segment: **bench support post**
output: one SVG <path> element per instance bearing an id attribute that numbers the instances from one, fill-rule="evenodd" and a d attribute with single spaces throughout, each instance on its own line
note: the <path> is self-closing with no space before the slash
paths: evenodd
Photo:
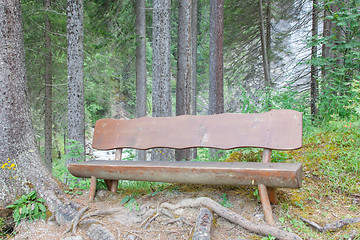
<path id="1" fill-rule="evenodd" d="M 93 202 L 95 195 L 96 188 L 96 184 L 97 180 L 96 177 L 92 176 L 91 175 L 91 180 L 89 194 L 89 202 Z"/>
<path id="2" fill-rule="evenodd" d="M 109 190 L 114 193 L 117 193 L 118 187 L 118 180 L 105 180 L 106 183 Z M 115 160 L 121 160 L 122 154 L 122 149 L 116 149 L 115 156 Z"/>
<path id="3" fill-rule="evenodd" d="M 263 210 L 264 212 L 265 221 L 269 224 L 274 226 L 275 224 L 272 213 L 272 211 L 268 195 L 267 191 L 267 187 L 263 184 L 259 184 L 258 188 Z"/>
<path id="4" fill-rule="evenodd" d="M 263 184 L 260 184 L 258 187 L 262 205 L 266 222 L 271 225 L 275 225 L 274 219 L 273 218 L 272 211 L 270 203 L 276 204 L 277 200 L 275 192 L 275 188 L 271 187 L 267 187 Z M 265 163 L 269 163 L 271 162 L 271 158 L 272 150 L 270 149 L 263 149 L 262 162 Z"/>
<path id="5" fill-rule="evenodd" d="M 277 199 L 276 192 L 276 188 L 272 187 L 267 187 L 267 191 L 269 198 L 271 204 L 277 204 Z M 263 149 L 262 162 L 265 163 L 269 163 L 271 162 L 271 158 L 272 150 L 270 149 Z"/>

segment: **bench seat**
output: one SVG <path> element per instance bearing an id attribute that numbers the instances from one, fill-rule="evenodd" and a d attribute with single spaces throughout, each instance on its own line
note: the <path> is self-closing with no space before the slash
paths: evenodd
<path id="1" fill-rule="evenodd" d="M 86 178 L 96 177 L 97 179 L 118 180 L 131 180 L 161 182 L 176 183 L 195 184 L 234 185 L 255 186 L 263 184 L 269 187 L 300 188 L 302 181 L 302 165 L 299 163 L 270 163 L 248 162 L 202 162 L 190 161 L 162 162 L 144 162 L 122 161 L 109 161 L 95 160 L 80 163 L 72 164 L 68 168 L 71 174 L 77 177 Z"/>

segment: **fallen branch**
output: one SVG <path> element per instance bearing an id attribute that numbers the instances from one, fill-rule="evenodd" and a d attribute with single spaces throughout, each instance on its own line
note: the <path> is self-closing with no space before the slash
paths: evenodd
<path id="1" fill-rule="evenodd" d="M 242 217 L 241 216 L 217 203 L 213 200 L 209 198 L 205 197 L 201 197 L 196 199 L 186 199 L 182 201 L 178 204 L 174 204 L 164 203 L 159 206 L 165 208 L 172 210 L 185 207 L 196 207 L 203 206 L 208 208 L 220 216 L 224 218 L 233 223 L 237 224 L 248 231 L 256 233 L 263 236 L 268 236 L 270 235 L 280 240 L 282 239 L 287 240 L 291 239 L 298 240 L 302 240 L 298 235 L 284 231 L 275 227 L 263 224 L 255 224 Z"/>
<path id="2" fill-rule="evenodd" d="M 316 223 L 303 217 L 299 216 L 300 219 L 311 226 L 319 231 L 319 232 L 334 231 L 341 228 L 346 225 L 354 223 L 360 222 L 360 217 L 358 218 L 351 218 L 341 219 L 332 223 L 328 223 L 326 224 L 322 227 Z"/>

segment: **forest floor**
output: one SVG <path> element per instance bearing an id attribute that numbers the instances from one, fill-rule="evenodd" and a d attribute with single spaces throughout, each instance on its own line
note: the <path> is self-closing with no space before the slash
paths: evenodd
<path id="1" fill-rule="evenodd" d="M 170 212 L 175 218 L 184 217 L 186 221 L 175 223 L 169 223 L 171 219 L 165 215 L 161 215 L 144 227 L 144 221 L 154 216 L 160 204 L 166 202 L 176 204 L 185 199 L 201 197 L 209 197 L 249 220 L 255 223 L 265 223 L 261 206 L 254 194 L 254 189 L 246 187 L 232 187 L 189 185 L 176 185 L 167 185 L 164 190 L 155 194 L 148 194 L 135 196 L 136 201 L 132 204 L 125 205 L 121 203 L 128 194 L 115 194 L 105 190 L 98 191 L 95 201 L 89 204 L 89 212 L 94 212 L 98 210 L 106 210 L 117 209 L 112 215 L 94 217 L 99 221 L 119 239 L 158 239 L 162 240 L 173 239 L 191 239 L 200 208 L 182 208 Z M 311 190 L 315 193 L 315 184 L 298 190 L 290 189 L 278 189 L 279 204 L 272 207 L 277 227 L 296 233 L 304 239 L 360 239 L 360 223 L 351 224 L 334 232 L 320 233 L 301 221 L 298 216 L 302 216 L 320 224 L 332 222 L 345 217 L 359 217 L 359 212 L 353 211 L 356 206 L 359 210 L 360 202 L 360 197 L 330 196 L 317 200 L 312 198 Z M 25 239 L 32 240 L 55 239 L 63 239 L 73 236 L 82 236 L 83 240 L 91 239 L 87 235 L 87 225 L 80 225 L 75 235 L 69 233 L 62 235 L 66 228 L 65 226 L 60 226 L 40 220 L 35 222 L 23 224 L 19 227 L 15 239 L 20 240 Z M 237 240 L 242 239 L 262 239 L 263 237 L 249 232 L 215 214 L 211 234 L 211 239 Z M 83 205 L 87 205 L 87 191 L 80 195 L 73 195 L 71 200 Z M 264 239 L 274 239 L 270 237 Z"/>

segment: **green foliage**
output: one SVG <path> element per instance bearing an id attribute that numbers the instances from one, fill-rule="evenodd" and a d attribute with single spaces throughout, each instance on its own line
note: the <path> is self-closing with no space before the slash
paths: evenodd
<path id="1" fill-rule="evenodd" d="M 358 82 L 360 78 L 360 71 L 359 67 L 360 61 L 360 3 L 357 1 L 343 1 L 337 0 L 333 1 L 323 0 L 323 9 L 330 11 L 329 16 L 326 16 L 325 20 L 331 22 L 333 25 L 330 36 L 318 37 L 310 40 L 310 46 L 317 45 L 320 47 L 325 46 L 329 49 L 329 54 L 324 56 L 320 56 L 313 60 L 311 64 L 319 67 L 323 74 L 319 80 L 320 93 L 319 96 L 319 117 L 322 119 L 330 120 L 332 115 L 336 115 L 342 118 L 348 118 L 355 114 L 359 115 L 358 111 L 360 104 L 358 96 L 359 89 Z M 336 10 L 331 8 L 336 5 Z"/>
<path id="2" fill-rule="evenodd" d="M 231 207 L 233 207 L 233 204 L 231 204 L 227 197 L 225 193 L 221 196 L 221 200 L 220 205 L 221 205 L 228 208 Z"/>
<path id="3" fill-rule="evenodd" d="M 84 179 L 75 177 L 70 174 L 66 166 L 65 165 L 66 160 L 74 158 L 83 160 L 83 154 L 85 150 L 83 146 L 78 142 L 77 141 L 68 139 L 67 141 L 67 145 L 64 146 L 67 151 L 67 153 L 62 155 L 62 158 L 57 160 L 53 164 L 53 175 L 61 181 L 64 182 L 66 181 L 69 187 L 69 191 L 66 191 L 70 194 L 76 193 L 72 191 L 76 188 L 79 189 L 85 189 L 89 188 L 90 184 L 90 180 L 88 179 Z"/>
<path id="4" fill-rule="evenodd" d="M 2 231 L 5 226 L 5 220 L 2 218 L 0 218 L 0 239 L 3 239 L 3 237 L 6 237 L 6 234 Z"/>
<path id="5" fill-rule="evenodd" d="M 26 195 L 23 195 L 11 205 L 10 205 L 6 207 L 14 210 L 13 217 L 16 224 L 17 225 L 19 224 L 21 220 L 28 220 L 31 222 L 34 220 L 41 219 L 45 220 L 46 216 L 46 208 L 44 204 L 45 200 L 37 197 L 36 191 L 33 191 Z"/>
<path id="6" fill-rule="evenodd" d="M 260 200 L 260 196 L 258 188 L 256 188 L 255 190 L 254 188 L 253 195 L 253 197 L 254 195 L 256 199 L 259 203 L 261 199 Z"/>
<path id="7" fill-rule="evenodd" d="M 137 204 L 135 197 L 131 195 L 128 195 L 126 196 L 122 199 L 121 204 L 125 204 L 123 205 L 131 211 L 134 207 L 135 209 L 135 210 L 139 211 L 140 210 L 140 206 L 138 202 Z"/>
<path id="8" fill-rule="evenodd" d="M 360 177 L 360 154 L 358 150 L 360 147 L 360 134 L 359 130 L 360 126 L 360 120 L 352 121 L 347 121 L 336 118 L 333 121 L 325 122 L 319 127 L 305 126 L 305 132 L 304 145 L 306 153 L 301 159 L 312 168 L 312 174 L 308 176 L 316 179 L 321 178 L 324 183 L 322 188 L 333 191 L 339 191 L 350 194 L 353 194 L 360 191 L 358 180 Z"/>
<path id="9" fill-rule="evenodd" d="M 75 140 L 69 139 L 67 139 L 67 143 L 65 146 L 66 152 L 67 153 L 63 155 L 63 160 L 75 158 L 75 159 L 86 160 L 84 159 L 83 158 L 83 154 L 85 151 L 85 149 L 83 145 L 79 142 Z"/>
<path id="10" fill-rule="evenodd" d="M 134 160 L 136 157 L 136 151 L 127 149 L 122 152 L 128 155 L 128 156 L 123 158 L 122 160 L 125 161 L 134 161 Z"/>
<path id="11" fill-rule="evenodd" d="M 277 238 L 275 237 L 274 237 L 270 234 L 266 237 L 261 238 L 261 240 L 274 240 Z"/>

